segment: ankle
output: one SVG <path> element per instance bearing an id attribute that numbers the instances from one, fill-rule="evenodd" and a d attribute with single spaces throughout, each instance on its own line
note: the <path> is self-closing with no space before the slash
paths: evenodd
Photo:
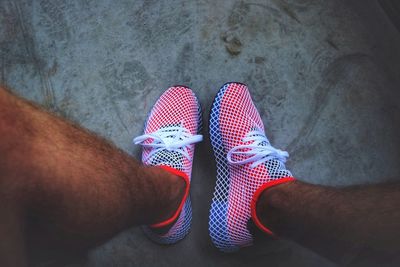
<path id="1" fill-rule="evenodd" d="M 177 211 L 182 208 L 181 205 L 184 200 L 186 192 L 189 187 L 189 181 L 187 181 L 182 177 L 167 170 L 163 169 L 166 174 L 166 178 L 168 181 L 169 186 L 168 190 L 169 192 L 169 196 L 165 210 L 162 213 L 158 222 L 162 222 L 167 220 L 174 216 Z"/>
<path id="2" fill-rule="evenodd" d="M 266 189 L 261 192 L 257 200 L 255 209 L 256 213 L 255 217 L 257 217 L 260 223 L 259 228 L 265 232 L 272 235 L 275 234 L 280 235 L 284 226 L 284 211 L 287 211 L 290 207 L 289 208 L 290 202 L 290 188 L 295 185 L 298 181 L 292 181 L 276 185 Z"/>
<path id="3" fill-rule="evenodd" d="M 146 173 L 146 177 L 151 181 L 152 189 L 150 195 L 152 195 L 151 207 L 149 209 L 146 224 L 155 225 L 156 226 L 162 223 L 160 227 L 170 223 L 166 222 L 174 217 L 179 210 L 181 209 L 184 199 L 186 199 L 189 187 L 189 181 L 176 174 L 180 174 L 177 170 L 175 175 L 175 172 L 173 168 L 154 166 L 142 166 L 142 173 Z"/>

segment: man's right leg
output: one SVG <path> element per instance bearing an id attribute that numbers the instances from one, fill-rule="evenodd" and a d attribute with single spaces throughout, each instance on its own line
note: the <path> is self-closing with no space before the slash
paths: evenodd
<path id="1" fill-rule="evenodd" d="M 2 240 L 0 247 L 0 266 L 23 266 L 25 261 L 24 256 L 24 246 L 26 237 L 24 230 L 27 217 L 33 217 L 46 229 L 53 242 L 76 248 L 86 248 L 108 239 L 118 232 L 130 226 L 156 223 L 170 218 L 179 205 L 185 192 L 185 180 L 158 167 L 144 167 L 131 157 L 103 139 L 79 127 L 49 113 L 34 105 L 12 94 L 4 88 L 0 88 L 0 233 Z"/>

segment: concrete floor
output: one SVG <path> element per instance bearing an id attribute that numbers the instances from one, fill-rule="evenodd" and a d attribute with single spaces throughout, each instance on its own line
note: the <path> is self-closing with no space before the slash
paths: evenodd
<path id="1" fill-rule="evenodd" d="M 193 88 L 202 103 L 206 121 L 212 100 L 220 86 L 227 81 L 239 81 L 247 83 L 267 128 L 267 133 L 276 146 L 288 150 L 291 156 L 288 166 L 299 179 L 310 182 L 333 185 L 345 185 L 395 180 L 400 171 L 400 140 L 399 136 L 400 34 L 390 22 L 377 1 L 338 0 L 334 1 L 313 0 L 191 1 L 180 0 L 158 1 L 154 0 L 138 1 L 87 0 L 77 1 L 47 0 L 0 0 L 0 53 L 1 81 L 23 96 L 113 141 L 116 145 L 135 156 L 139 156 L 139 147 L 132 147 L 132 137 L 141 134 L 145 117 L 158 96 L 171 84 L 185 84 Z M 162 247 L 149 242 L 139 229 L 128 230 L 90 253 L 87 262 L 75 266 L 336 266 L 308 250 L 288 241 L 262 242 L 235 255 L 223 255 L 213 248 L 207 232 L 208 211 L 215 179 L 215 169 L 206 130 L 205 141 L 197 147 L 191 194 L 194 208 L 193 230 L 185 240 L 172 247 Z M 51 260 L 37 266 L 51 266 Z M 347 255 L 350 261 L 355 255 Z"/>

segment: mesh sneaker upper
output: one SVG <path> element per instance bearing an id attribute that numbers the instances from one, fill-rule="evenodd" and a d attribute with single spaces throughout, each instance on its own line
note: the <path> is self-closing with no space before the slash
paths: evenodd
<path id="1" fill-rule="evenodd" d="M 149 115 L 145 125 L 144 134 L 151 134 L 161 129 L 166 129 L 171 126 L 180 126 L 192 135 L 196 135 L 200 131 L 201 125 L 201 108 L 194 94 L 189 88 L 179 86 L 172 87 L 165 91 L 155 104 Z M 185 173 L 191 181 L 192 163 L 194 148 L 194 144 L 189 144 L 187 151 L 189 159 L 177 151 L 170 151 L 162 149 L 153 154 L 155 148 L 143 146 L 142 161 L 145 165 L 159 166 L 162 165 L 171 167 Z M 184 238 L 189 231 L 191 223 L 192 211 L 190 197 L 188 197 L 185 202 L 180 214 L 177 220 L 174 224 L 166 233 L 161 235 L 152 231 L 150 227 L 146 226 L 142 228 L 149 238 L 158 243 L 165 244 L 172 244 Z M 145 144 L 150 144 L 153 140 L 149 139 L 143 142 Z"/>
<path id="2" fill-rule="evenodd" d="M 210 133 L 217 162 L 218 172 L 217 183 L 210 215 L 210 231 L 214 244 L 223 251 L 234 251 L 241 247 L 251 245 L 253 238 L 247 227 L 248 222 L 251 217 L 250 203 L 255 192 L 261 185 L 272 180 L 292 176 L 282 161 L 274 159 L 268 160 L 254 167 L 249 163 L 241 165 L 233 165 L 226 161 L 227 152 L 238 146 L 247 145 L 252 142 L 244 142 L 243 140 L 249 132 L 256 130 L 264 133 L 264 125 L 245 84 L 231 83 L 225 85 L 220 91 L 215 101 L 211 116 L 214 126 L 210 125 Z M 232 157 L 236 161 L 240 161 L 249 156 L 236 154 Z M 270 146 L 268 139 L 260 145 Z"/>
<path id="3" fill-rule="evenodd" d="M 191 135 L 196 135 L 201 127 L 201 110 L 196 97 L 190 88 L 179 87 L 172 87 L 165 91 L 155 104 L 148 117 L 145 127 L 144 134 L 149 134 L 155 132 L 160 129 L 173 125 L 179 125 L 189 131 Z M 149 153 L 151 152 L 152 148 L 143 147 L 142 160 L 145 165 L 166 165 L 184 172 L 191 179 L 192 162 L 178 153 L 164 150 L 148 158 Z M 194 144 L 192 144 L 188 151 L 191 158 L 193 158 L 194 148 Z M 145 142 L 150 143 L 151 139 Z"/>

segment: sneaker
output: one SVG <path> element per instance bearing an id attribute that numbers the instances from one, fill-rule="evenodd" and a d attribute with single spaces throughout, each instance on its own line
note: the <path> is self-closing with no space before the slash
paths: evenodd
<path id="1" fill-rule="evenodd" d="M 289 153 L 273 148 L 266 136 L 262 120 L 254 105 L 246 85 L 239 83 L 227 83 L 218 92 L 212 105 L 209 124 L 210 137 L 216 160 L 217 168 L 217 179 L 209 217 L 209 232 L 212 240 L 216 247 L 225 252 L 233 252 L 243 247 L 252 245 L 253 237 L 248 228 L 248 222 L 252 218 L 252 201 L 258 189 L 285 182 L 294 180 L 291 173 L 286 169 L 284 164 Z M 270 230 L 262 225 L 253 210 L 253 221 L 259 228 L 268 234 L 272 234 Z M 255 209 L 254 200 L 253 209 Z"/>
<path id="2" fill-rule="evenodd" d="M 158 100 L 151 111 L 145 124 L 144 134 L 134 139 L 134 143 L 143 146 L 142 159 L 144 165 L 159 166 L 172 173 L 181 177 L 186 181 L 187 185 L 186 193 L 178 209 L 173 216 L 166 221 L 143 227 L 144 231 L 149 238 L 154 241 L 161 244 L 173 244 L 184 238 L 188 233 L 190 229 L 192 216 L 192 211 L 189 192 L 195 143 L 202 141 L 202 135 L 197 134 L 201 131 L 202 120 L 201 115 L 201 108 L 196 97 L 190 88 L 182 86 L 168 88 Z M 169 227 L 167 226 L 172 225 L 166 233 L 160 234 L 160 228 Z"/>

